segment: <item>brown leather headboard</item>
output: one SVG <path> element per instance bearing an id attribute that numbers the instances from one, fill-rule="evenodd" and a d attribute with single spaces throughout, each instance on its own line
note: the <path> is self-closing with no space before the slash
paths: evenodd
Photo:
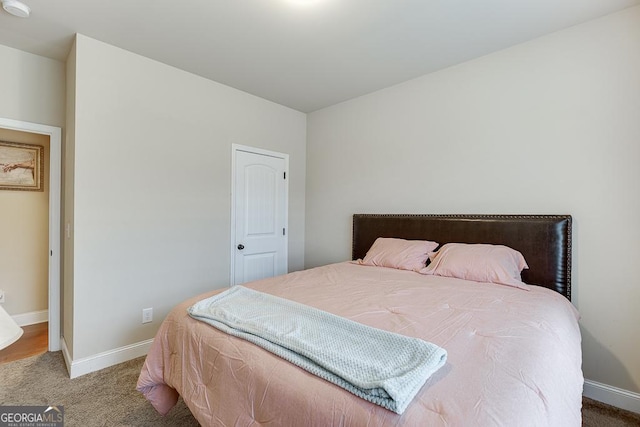
<path id="1" fill-rule="evenodd" d="M 522 279 L 525 283 L 547 287 L 556 291 L 571 299 L 571 227 L 572 219 L 570 215 L 399 215 L 355 214 L 353 218 L 353 233 L 352 260 L 363 258 L 377 237 L 391 237 L 415 240 L 428 240 L 440 243 L 478 243 L 499 244 L 508 246 L 521 252 L 530 267 L 522 272 Z"/>

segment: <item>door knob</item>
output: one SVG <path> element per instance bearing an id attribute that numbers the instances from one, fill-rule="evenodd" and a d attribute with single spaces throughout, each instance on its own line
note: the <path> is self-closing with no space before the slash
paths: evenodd
<path id="1" fill-rule="evenodd" d="M 238 250 L 242 250 L 244 249 L 244 245 L 243 244 L 239 244 L 237 247 Z"/>

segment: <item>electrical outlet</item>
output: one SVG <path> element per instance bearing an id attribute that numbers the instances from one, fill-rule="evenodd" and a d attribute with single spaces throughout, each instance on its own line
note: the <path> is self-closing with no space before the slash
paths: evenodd
<path id="1" fill-rule="evenodd" d="M 0 290 L 0 304 L 6 303 L 5 302 L 5 295 L 3 290 Z"/>
<path id="2" fill-rule="evenodd" d="M 153 308 L 146 308 L 142 310 L 142 323 L 149 323 L 153 321 Z"/>

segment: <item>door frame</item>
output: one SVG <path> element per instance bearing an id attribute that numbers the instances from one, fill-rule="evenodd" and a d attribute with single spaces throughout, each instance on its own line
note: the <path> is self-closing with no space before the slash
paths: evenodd
<path id="1" fill-rule="evenodd" d="M 231 156 L 231 196 L 230 200 L 231 208 L 231 225 L 230 248 L 230 286 L 235 286 L 235 270 L 236 236 L 236 211 L 235 207 L 236 187 L 235 179 L 236 167 L 236 153 L 239 151 L 278 158 L 285 160 L 285 173 L 289 176 L 289 155 L 287 154 L 263 149 L 237 144 L 233 143 L 231 147 L 232 151 Z M 288 270 L 288 264 L 289 228 L 288 223 L 289 203 L 289 177 L 287 176 L 284 195 L 286 208 L 284 213 L 285 217 L 285 227 L 287 235 L 285 251 L 285 262 Z"/>
<path id="2" fill-rule="evenodd" d="M 61 270 L 61 183 L 62 153 L 61 128 L 52 126 L 16 120 L 4 118 L 0 118 L 0 128 L 45 135 L 49 135 L 50 143 L 49 184 L 49 246 L 48 287 L 48 331 L 49 351 L 57 351 L 61 349 L 61 335 L 60 331 L 61 309 L 61 290 L 60 286 Z"/>

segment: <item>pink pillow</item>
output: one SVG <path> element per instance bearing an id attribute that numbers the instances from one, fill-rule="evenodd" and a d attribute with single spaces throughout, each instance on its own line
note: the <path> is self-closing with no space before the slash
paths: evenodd
<path id="1" fill-rule="evenodd" d="M 438 243 L 427 241 L 396 239 L 398 238 L 377 238 L 365 256 L 363 260 L 358 260 L 358 264 L 393 268 L 405 270 L 419 271 L 425 267 L 428 254 L 437 248 Z"/>
<path id="2" fill-rule="evenodd" d="M 431 263 L 420 271 L 421 274 L 460 278 L 466 280 L 494 283 L 512 286 L 523 289 L 529 290 L 529 286 L 521 281 L 521 271 L 529 266 L 520 252 L 503 245 L 450 243 L 444 245 L 436 252 L 431 252 L 429 256 Z"/>

